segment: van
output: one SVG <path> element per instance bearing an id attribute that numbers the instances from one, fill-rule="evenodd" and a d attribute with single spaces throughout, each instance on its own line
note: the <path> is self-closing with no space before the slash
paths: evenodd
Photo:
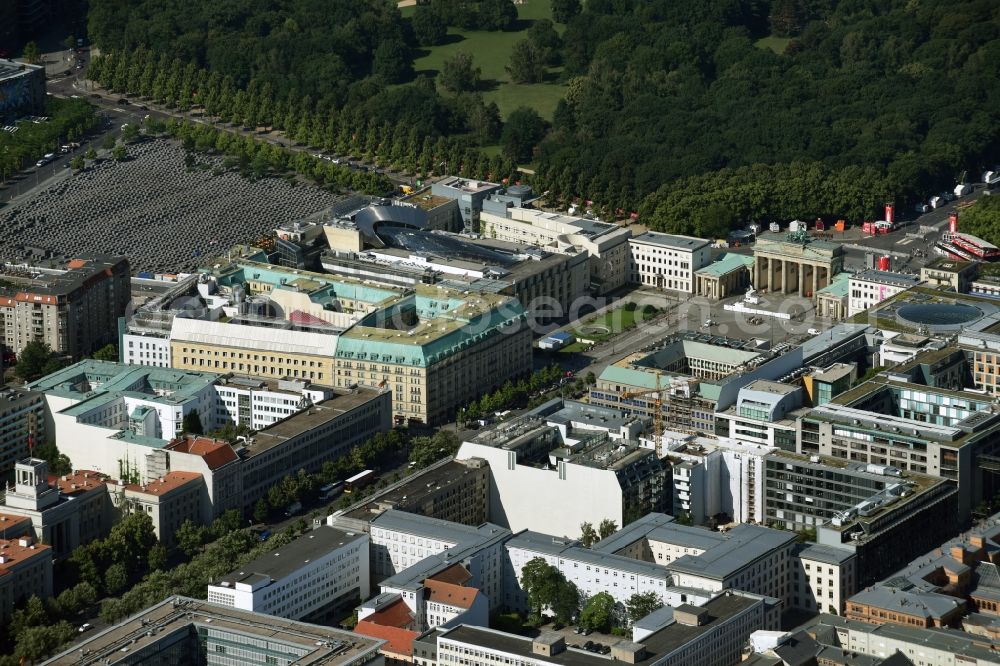
<path id="1" fill-rule="evenodd" d="M 343 492 L 344 485 L 343 481 L 339 481 L 331 483 L 322 486 L 319 490 L 321 500 L 329 500 L 337 496 Z"/>

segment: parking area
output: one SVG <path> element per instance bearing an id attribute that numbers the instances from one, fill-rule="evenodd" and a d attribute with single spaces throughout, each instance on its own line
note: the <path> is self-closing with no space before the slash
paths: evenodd
<path id="1" fill-rule="evenodd" d="M 593 631 L 585 635 L 576 633 L 577 628 L 573 626 L 567 626 L 555 631 L 549 626 L 542 628 L 547 631 L 553 631 L 563 637 L 567 647 L 573 647 L 586 650 L 598 654 L 610 654 L 611 646 L 629 639 L 624 637 Z"/>

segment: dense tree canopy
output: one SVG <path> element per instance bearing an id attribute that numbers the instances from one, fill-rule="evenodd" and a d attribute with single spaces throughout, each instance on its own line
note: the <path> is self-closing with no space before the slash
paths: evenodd
<path id="1" fill-rule="evenodd" d="M 512 112 L 502 141 L 507 158 L 534 162 L 533 186 L 564 203 L 581 198 L 593 201 L 604 213 L 623 215 L 636 210 L 653 228 L 721 236 L 727 227 L 755 220 L 827 217 L 861 221 L 888 198 L 905 205 L 951 185 L 961 172 L 992 166 L 1000 149 L 1000 13 L 986 0 L 553 0 L 553 18 L 563 31 L 537 20 L 515 46 L 508 65 L 512 80 L 529 86 L 555 74 L 551 68 L 558 63 L 566 91 L 548 128 L 522 113 Z M 164 3 L 159 0 L 91 0 L 89 37 L 110 56 L 96 63 L 96 77 L 113 90 L 135 91 L 183 111 L 201 104 L 211 116 L 248 127 L 276 127 L 305 145 L 361 146 L 373 156 L 391 142 L 396 161 L 413 163 L 422 174 L 439 165 L 496 180 L 507 174 L 470 149 L 497 141 L 496 112 L 475 95 L 448 92 L 413 71 L 412 60 L 419 48 L 448 40 L 446 28 L 502 30 L 524 27 L 511 0 L 430 0 L 405 19 L 392 1 L 340 0 L 333 12 L 324 0 L 224 0 L 208 3 Z M 460 147 L 438 149 L 442 135 Z"/>
<path id="2" fill-rule="evenodd" d="M 963 212 L 961 217 L 960 226 L 961 230 L 982 238 L 991 239 L 995 244 L 1000 238 L 1000 196 L 989 196 L 981 199 L 974 205 Z"/>
<path id="3" fill-rule="evenodd" d="M 163 3 L 159 0 L 91 0 L 88 21 L 90 39 L 104 51 L 132 49 L 143 45 L 158 54 L 203 66 L 243 87 L 252 79 L 282 92 L 294 90 L 320 99 L 329 95 L 345 99 L 349 84 L 373 73 L 377 52 L 381 44 L 404 42 L 406 31 L 403 20 L 394 3 L 371 0 L 338 0 L 335 12 L 325 0 L 214 0 L 210 2 Z M 392 54 L 382 53 L 383 67 Z"/>
<path id="4" fill-rule="evenodd" d="M 568 24 L 562 39 L 568 93 L 540 150 L 540 187 L 616 206 L 643 200 L 648 222 L 657 227 L 695 231 L 692 203 L 717 200 L 723 192 L 728 211 L 745 221 L 748 216 L 807 217 L 819 215 L 870 217 L 886 195 L 904 204 L 950 185 L 966 167 L 976 173 L 996 157 L 1000 143 L 1000 16 L 993 3 L 976 0 L 853 0 L 591 0 Z M 777 177 L 812 178 L 797 174 L 793 165 L 835 177 L 834 183 L 821 183 L 793 202 L 781 193 Z M 771 32 L 792 40 L 766 42 L 783 53 L 755 43 Z M 727 178 L 714 176 L 719 169 L 729 169 Z M 711 219 L 725 219 L 718 209 Z"/>

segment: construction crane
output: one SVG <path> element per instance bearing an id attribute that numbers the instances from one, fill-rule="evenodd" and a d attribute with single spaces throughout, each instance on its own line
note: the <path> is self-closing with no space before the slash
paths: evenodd
<path id="1" fill-rule="evenodd" d="M 664 429 L 662 408 L 663 402 L 663 392 L 669 388 L 661 386 L 661 373 L 655 373 L 655 387 L 652 389 L 648 389 L 636 391 L 626 391 L 621 394 L 622 400 L 651 395 L 654 396 L 653 435 L 656 454 L 657 458 L 662 458 L 663 452 L 662 453 L 663 446 L 662 437 Z"/>

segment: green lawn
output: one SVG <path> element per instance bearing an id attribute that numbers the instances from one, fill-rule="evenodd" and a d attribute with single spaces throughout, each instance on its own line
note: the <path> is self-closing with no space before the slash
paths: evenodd
<path id="1" fill-rule="evenodd" d="M 785 49 L 792 38 L 772 36 L 774 35 L 759 39 L 755 44 L 758 48 L 765 49 L 770 49 L 775 53 L 780 55 L 784 54 Z"/>
<path id="2" fill-rule="evenodd" d="M 579 339 L 591 340 L 595 342 L 604 342 L 624 332 L 633 328 L 638 324 L 648 319 L 641 310 L 630 310 L 623 306 L 606 312 L 601 315 L 585 321 L 573 329 L 572 333 Z M 565 352 L 574 352 L 581 351 L 585 346 L 580 341 L 561 349 Z M 608 332 L 596 330 L 585 330 L 591 327 L 604 327 Z"/>
<path id="3" fill-rule="evenodd" d="M 551 18 L 550 0 L 525 0 L 524 4 L 518 6 L 519 17 L 523 24 L 523 30 L 507 32 L 464 31 L 453 28 L 449 29 L 450 43 L 421 50 L 414 62 L 414 67 L 418 74 L 437 75 L 447 58 L 458 52 L 469 52 L 482 72 L 484 98 L 488 101 L 496 101 L 503 117 L 520 106 L 528 106 L 537 110 L 546 120 L 551 118 L 558 101 L 564 95 L 564 86 L 554 81 L 558 76 L 558 69 L 554 69 L 549 73 L 552 81 L 539 84 L 512 84 L 505 69 L 514 43 L 524 38 L 531 21 L 543 18 Z M 408 7 L 401 10 L 406 17 L 414 8 Z M 561 31 L 563 26 L 557 25 L 557 29 Z"/>

